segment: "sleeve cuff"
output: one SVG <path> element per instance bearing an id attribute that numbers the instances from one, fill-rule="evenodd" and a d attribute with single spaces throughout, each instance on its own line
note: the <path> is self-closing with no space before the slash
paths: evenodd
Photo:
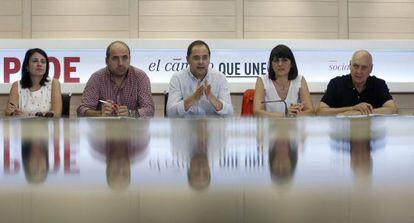
<path id="1" fill-rule="evenodd" d="M 84 115 L 85 117 L 85 114 L 88 109 L 89 108 L 83 107 L 79 107 L 77 110 L 77 116 L 83 117 Z"/>
<path id="2" fill-rule="evenodd" d="M 184 100 L 183 100 L 177 103 L 177 111 L 179 116 L 183 116 L 189 113 L 191 109 L 190 107 L 187 112 L 186 110 L 185 112 L 184 104 Z"/>
<path id="3" fill-rule="evenodd" d="M 226 103 L 222 100 L 219 101 L 222 103 L 222 109 L 220 111 L 216 111 L 216 113 L 222 116 L 229 116 L 233 114 L 233 110 L 232 106 Z"/>

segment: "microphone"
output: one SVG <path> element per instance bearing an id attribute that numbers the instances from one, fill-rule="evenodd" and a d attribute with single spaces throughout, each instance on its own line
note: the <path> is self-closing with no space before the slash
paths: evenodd
<path id="1" fill-rule="evenodd" d="M 285 100 L 269 100 L 267 101 L 262 101 L 261 103 L 265 104 L 266 103 L 275 103 L 282 102 L 284 105 L 284 109 L 285 117 L 288 117 L 288 111 L 287 102 L 286 104 Z"/>

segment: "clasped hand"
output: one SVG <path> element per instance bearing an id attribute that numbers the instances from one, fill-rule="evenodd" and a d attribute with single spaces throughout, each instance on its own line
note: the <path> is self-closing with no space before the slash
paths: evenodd
<path id="1" fill-rule="evenodd" d="M 47 112 L 43 113 L 44 112 L 39 112 L 35 113 L 35 116 L 38 117 L 44 117 L 49 118 L 54 117 L 54 112 L 52 111 Z"/>
<path id="2" fill-rule="evenodd" d="M 353 110 L 355 110 L 359 112 L 363 115 L 365 115 L 372 114 L 373 112 L 373 106 L 371 104 L 364 102 L 362 102 L 358 104 L 353 106 L 352 109 Z"/>
<path id="3" fill-rule="evenodd" d="M 212 96 L 213 98 L 213 95 L 211 91 L 211 85 L 206 82 L 204 84 L 200 82 L 197 84 L 197 88 L 196 90 L 193 94 L 192 98 L 196 101 L 200 100 L 201 96 L 202 97 L 204 93 L 209 101 Z"/>
<path id="4" fill-rule="evenodd" d="M 302 103 L 291 103 L 289 107 L 288 108 L 288 114 L 294 116 L 298 115 L 302 110 L 303 112 L 304 106 L 304 104 Z"/>
<path id="5" fill-rule="evenodd" d="M 344 115 L 348 116 L 359 115 L 368 115 L 373 113 L 373 107 L 371 104 L 364 102 L 362 102 L 358 104 L 351 107 L 351 110 L 349 110 L 345 112 L 340 113 L 337 115 Z"/>
<path id="6" fill-rule="evenodd" d="M 114 102 L 115 101 L 109 100 L 107 100 L 105 101 L 109 103 L 102 103 L 102 109 L 101 107 L 102 115 L 103 116 L 127 116 L 129 115 L 128 108 L 126 105 L 119 105 Z"/>

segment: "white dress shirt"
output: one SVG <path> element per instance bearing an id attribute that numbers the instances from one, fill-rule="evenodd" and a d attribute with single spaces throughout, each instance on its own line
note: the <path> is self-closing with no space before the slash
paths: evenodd
<path id="1" fill-rule="evenodd" d="M 224 117 L 233 115 L 233 106 L 232 108 L 230 93 L 225 75 L 216 70 L 209 68 L 208 72 L 205 77 L 201 82 L 206 83 L 211 85 L 211 92 L 222 104 L 222 110 L 217 111 L 207 98 L 204 95 L 186 111 L 184 108 L 184 99 L 192 95 L 196 91 L 199 81 L 191 72 L 189 68 L 186 68 L 174 74 L 169 83 L 169 94 L 167 106 L 167 113 L 168 117 L 200 117 L 219 116 Z"/>

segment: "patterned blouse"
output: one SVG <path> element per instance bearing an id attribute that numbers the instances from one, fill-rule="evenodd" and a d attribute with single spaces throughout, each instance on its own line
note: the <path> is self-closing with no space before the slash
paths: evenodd
<path id="1" fill-rule="evenodd" d="M 19 107 L 23 112 L 29 116 L 34 116 L 38 112 L 43 112 L 41 113 L 47 112 L 51 110 L 51 104 L 52 84 L 52 80 L 48 77 L 49 82 L 45 82 L 45 86 L 41 86 L 40 90 L 32 91 L 28 88 L 22 88 L 19 80 L 18 83 L 19 103 Z"/>

